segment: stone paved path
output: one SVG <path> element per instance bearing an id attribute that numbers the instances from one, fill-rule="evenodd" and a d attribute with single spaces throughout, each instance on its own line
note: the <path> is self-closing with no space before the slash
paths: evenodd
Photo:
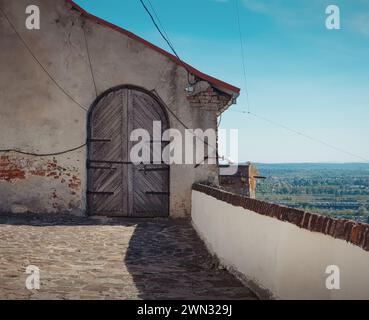
<path id="1" fill-rule="evenodd" d="M 8 217 L 1 216 L 0 221 L 0 299 L 256 299 L 254 294 L 226 271 L 218 268 L 191 226 L 189 222 L 183 220 L 151 219 L 147 220 L 80 218 L 41 218 Z M 28 265 L 37 265 L 41 271 L 41 288 L 38 292 L 25 289 L 26 274 L 25 270 Z"/>

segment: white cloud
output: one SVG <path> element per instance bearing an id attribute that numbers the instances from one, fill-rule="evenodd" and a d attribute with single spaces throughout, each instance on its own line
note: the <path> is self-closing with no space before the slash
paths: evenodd
<path id="1" fill-rule="evenodd" d="M 256 13 L 265 15 L 275 20 L 275 21 L 288 27 L 305 26 L 318 23 L 322 20 L 324 24 L 324 5 L 322 8 L 322 0 L 307 0 L 303 1 L 287 0 L 241 0 L 246 9 Z"/>
<path id="2" fill-rule="evenodd" d="M 360 34 L 367 36 L 369 36 L 369 14 L 367 13 L 363 13 L 352 16 L 351 19 L 346 22 L 348 26 L 348 28 Z"/>
<path id="3" fill-rule="evenodd" d="M 270 11 L 270 6 L 265 3 L 266 2 L 255 0 L 242 0 L 243 3 L 246 8 L 251 11 L 261 13 L 269 13 Z"/>
<path id="4" fill-rule="evenodd" d="M 220 3 L 228 3 L 236 1 L 240 1 L 243 8 L 249 11 L 269 17 L 277 22 L 290 28 L 302 26 L 300 27 L 316 26 L 320 24 L 324 27 L 326 15 L 325 12 L 326 5 L 330 2 L 325 0 L 305 0 L 303 1 L 287 0 L 211 0 Z M 365 12 L 353 14 L 352 10 L 349 12 L 341 11 L 341 17 L 343 21 L 343 28 L 347 27 L 351 31 L 365 36 L 369 36 L 369 14 L 367 9 Z M 369 4 L 369 0 L 357 0 L 359 4 L 355 9 L 358 11 L 360 7 L 362 10 Z"/>

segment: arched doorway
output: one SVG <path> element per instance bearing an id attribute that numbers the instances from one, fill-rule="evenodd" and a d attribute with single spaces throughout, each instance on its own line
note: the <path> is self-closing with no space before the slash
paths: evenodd
<path id="1" fill-rule="evenodd" d="M 160 121 L 162 133 L 169 128 L 168 118 L 165 110 L 155 96 L 151 93 L 139 88 L 131 86 L 124 86 L 109 90 L 100 96 L 92 106 L 89 114 L 88 137 L 88 185 L 87 198 L 89 215 L 96 215 L 132 217 L 161 217 L 169 215 L 169 166 L 164 164 L 133 164 L 130 159 L 130 151 L 135 142 L 130 141 L 131 132 L 136 129 L 146 129 L 152 138 L 153 130 L 153 121 Z M 151 139 L 148 144 L 152 156 L 153 150 L 152 145 L 155 141 Z M 160 149 L 165 148 L 163 142 Z"/>

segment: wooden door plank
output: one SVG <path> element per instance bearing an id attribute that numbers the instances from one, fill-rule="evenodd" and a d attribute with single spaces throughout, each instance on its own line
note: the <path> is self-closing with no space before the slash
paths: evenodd
<path id="1" fill-rule="evenodd" d="M 90 125 L 91 129 L 89 145 L 89 160 L 97 161 L 94 167 L 89 167 L 89 187 L 88 191 L 94 192 L 88 196 L 89 200 L 89 208 L 92 209 L 92 214 L 117 215 L 124 215 L 124 211 L 122 207 L 123 190 L 122 186 L 123 164 L 118 163 L 124 161 L 124 153 L 126 152 L 122 147 L 121 143 L 122 139 L 122 105 L 121 92 L 112 92 L 102 98 L 92 112 Z M 114 170 L 110 170 L 98 167 L 104 165 L 98 161 L 110 161 Z"/>
<path id="2" fill-rule="evenodd" d="M 128 194 L 128 215 L 130 216 L 134 216 L 134 175 L 132 170 L 133 166 L 128 164 L 127 169 L 127 181 L 126 185 Z M 129 153 L 133 146 L 133 142 L 131 141 L 130 140 L 130 136 L 133 130 L 135 129 L 133 125 L 133 107 L 131 99 L 132 99 L 132 95 L 131 90 L 127 90 L 127 100 L 126 98 L 127 104 L 127 135 L 128 137 L 127 142 Z M 128 156 L 131 162 L 130 155 L 130 153 Z"/>
<path id="3" fill-rule="evenodd" d="M 150 194 L 147 192 L 161 192 L 165 193 L 169 192 L 169 170 L 151 171 L 146 172 L 143 170 L 144 166 L 132 166 L 132 173 L 134 177 L 133 182 L 133 195 L 134 209 L 133 214 L 138 217 L 153 216 L 168 216 L 168 210 L 169 196 L 162 194 Z M 129 102 L 132 113 L 132 129 L 142 128 L 150 132 L 152 141 L 153 121 L 160 121 L 162 125 L 162 132 L 168 128 L 168 124 L 164 113 L 161 106 L 150 96 L 142 92 L 134 91 L 131 95 Z M 150 148 L 151 157 L 153 158 L 152 144 L 148 141 L 147 147 Z M 156 165 L 152 164 L 150 168 L 162 168 L 164 165 Z M 163 143 L 161 149 L 166 145 Z"/>

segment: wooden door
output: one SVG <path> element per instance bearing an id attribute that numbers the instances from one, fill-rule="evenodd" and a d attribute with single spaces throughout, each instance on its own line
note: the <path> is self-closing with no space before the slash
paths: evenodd
<path id="1" fill-rule="evenodd" d="M 169 215 L 169 166 L 162 164 L 132 164 L 130 157 L 130 150 L 136 142 L 130 142 L 131 132 L 136 129 L 146 129 L 152 137 L 153 127 L 153 121 L 161 121 L 162 133 L 169 127 L 165 111 L 158 101 L 150 94 L 135 88 L 125 87 L 116 90 L 112 90 L 99 99 L 92 108 L 89 119 L 88 186 L 88 205 L 89 213 L 95 215 L 138 217 L 163 217 Z M 152 138 L 146 144 L 153 156 Z M 165 144 L 161 143 L 163 149 Z"/>

